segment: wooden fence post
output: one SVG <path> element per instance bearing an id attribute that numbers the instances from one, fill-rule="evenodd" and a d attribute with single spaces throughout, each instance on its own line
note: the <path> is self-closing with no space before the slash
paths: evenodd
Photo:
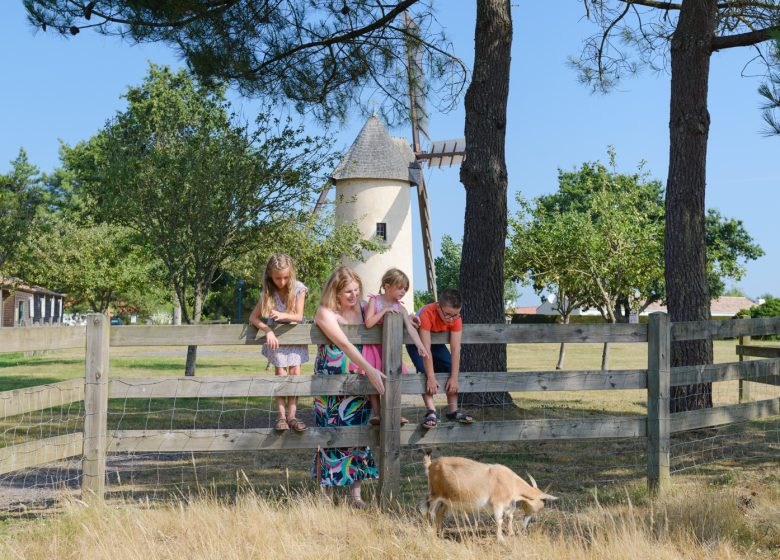
<path id="1" fill-rule="evenodd" d="M 652 496 L 660 496 L 667 490 L 670 484 L 670 391 L 671 327 L 668 315 L 664 313 L 654 313 L 649 316 L 648 329 L 648 355 L 647 448 L 647 469 L 648 487 Z"/>
<path id="2" fill-rule="evenodd" d="M 87 318 L 86 336 L 85 383 L 84 404 L 85 408 L 82 489 L 82 499 L 98 503 L 103 501 L 105 486 L 107 430 L 108 381 L 109 367 L 109 320 L 104 314 L 89 314 Z"/>
<path id="3" fill-rule="evenodd" d="M 400 485 L 400 451 L 401 385 L 400 377 L 402 365 L 403 333 L 403 319 L 400 314 L 392 313 L 385 315 L 383 323 L 383 344 L 382 357 L 383 371 L 387 377 L 384 382 L 385 386 L 385 395 L 381 398 L 380 451 L 379 465 L 380 487 L 380 500 L 384 508 L 392 503 L 393 497 L 397 496 Z"/>
<path id="4" fill-rule="evenodd" d="M 743 403 L 751 401 L 750 387 L 750 382 L 744 379 L 739 379 L 739 403 Z M 751 336 L 739 336 L 739 345 L 741 346 L 750 344 L 751 340 Z M 745 357 L 741 352 L 737 360 L 740 362 L 745 361 Z"/>

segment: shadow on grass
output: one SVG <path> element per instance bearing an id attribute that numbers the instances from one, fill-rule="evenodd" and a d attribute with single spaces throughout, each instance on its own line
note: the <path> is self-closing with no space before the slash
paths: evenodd
<path id="1" fill-rule="evenodd" d="M 179 371 L 184 377 L 185 359 L 183 358 L 179 361 L 174 362 L 170 361 L 144 359 L 140 360 L 120 359 L 111 359 L 111 366 L 118 368 L 127 369 L 162 370 L 160 371 Z M 198 370 L 211 369 L 228 369 L 235 368 L 235 365 L 229 364 L 196 363 L 196 378 Z"/>
<path id="2" fill-rule="evenodd" d="M 14 376 L 2 375 L 0 378 L 0 392 L 37 386 L 55 383 L 62 381 L 62 379 L 54 377 L 31 376 L 13 375 Z"/>
<path id="3" fill-rule="evenodd" d="M 30 357 L 25 357 L 21 354 L 0 354 L 0 369 L 5 368 L 29 366 L 68 366 L 84 364 L 84 358 L 70 358 Z"/>

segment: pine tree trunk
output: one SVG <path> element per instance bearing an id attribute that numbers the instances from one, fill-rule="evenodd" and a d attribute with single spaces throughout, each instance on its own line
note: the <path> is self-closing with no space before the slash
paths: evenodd
<path id="1" fill-rule="evenodd" d="M 704 320 L 710 319 L 710 300 L 707 279 L 705 236 L 705 192 L 707 145 L 710 118 L 707 107 L 709 70 L 712 39 L 714 35 L 717 8 L 715 0 L 687 0 L 682 3 L 678 23 L 671 42 L 670 154 L 666 199 L 665 275 L 669 315 L 673 322 Z M 672 387 L 670 403 L 671 412 L 699 409 L 712 406 L 712 384 Z M 713 360 L 712 341 L 696 341 L 672 343 L 671 366 L 710 364 Z"/>
<path id="2" fill-rule="evenodd" d="M 466 202 L 463 247 L 460 277 L 464 301 L 463 322 L 499 324 L 504 322 L 504 252 L 507 230 L 507 187 L 508 179 L 505 160 L 505 142 L 512 33 L 510 0 L 478 0 L 475 36 L 475 52 L 473 76 L 465 97 L 465 120 L 466 157 L 459 176 L 466 190 Z M 463 345 L 461 367 L 462 371 L 506 371 L 506 345 Z M 461 395 L 461 403 L 470 405 L 504 406 L 513 402 L 508 392 Z"/>

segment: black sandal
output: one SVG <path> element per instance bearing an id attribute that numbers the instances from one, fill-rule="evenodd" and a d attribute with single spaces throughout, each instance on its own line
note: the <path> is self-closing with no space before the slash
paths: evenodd
<path id="1" fill-rule="evenodd" d="M 436 427 L 437 423 L 437 415 L 435 410 L 428 410 L 425 415 L 421 426 L 426 429 L 430 429 Z"/>
<path id="2" fill-rule="evenodd" d="M 461 410 L 457 410 L 446 414 L 446 418 L 451 421 L 456 421 L 462 424 L 469 424 L 473 423 L 474 419 L 470 414 L 466 413 Z"/>

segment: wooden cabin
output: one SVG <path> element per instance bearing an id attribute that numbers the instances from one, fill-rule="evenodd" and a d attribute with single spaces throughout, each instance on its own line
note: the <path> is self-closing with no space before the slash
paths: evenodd
<path id="1" fill-rule="evenodd" d="M 43 325 L 56 325 L 62 323 L 63 314 L 64 294 L 38 286 L 31 285 L 16 277 L 3 277 L 0 281 L 0 327 L 13 327 Z"/>

